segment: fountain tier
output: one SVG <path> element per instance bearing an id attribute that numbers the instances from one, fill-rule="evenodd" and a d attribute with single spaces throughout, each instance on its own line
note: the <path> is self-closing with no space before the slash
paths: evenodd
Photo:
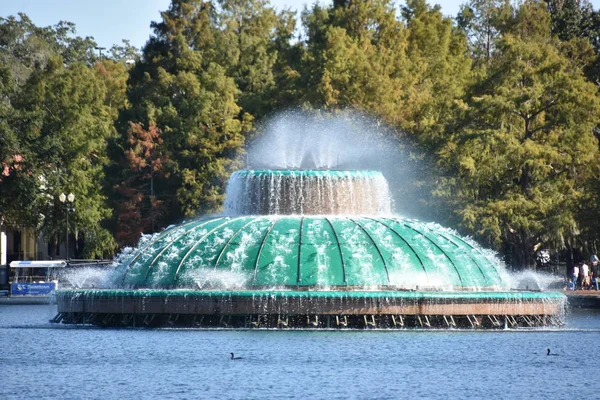
<path id="1" fill-rule="evenodd" d="M 237 215 L 268 215 L 281 214 L 312 215 L 378 215 L 389 214 L 391 210 L 390 194 L 386 180 L 379 171 L 335 171 L 313 170 L 245 170 L 234 173 L 229 180 L 225 205 L 225 213 Z"/>

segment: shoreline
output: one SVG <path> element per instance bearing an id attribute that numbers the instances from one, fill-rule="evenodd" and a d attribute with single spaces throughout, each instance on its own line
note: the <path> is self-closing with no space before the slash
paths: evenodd
<path id="1" fill-rule="evenodd" d="M 580 290 L 572 291 L 566 290 L 562 293 L 567 297 L 569 306 L 577 308 L 600 309 L 600 291 L 590 290 Z"/>

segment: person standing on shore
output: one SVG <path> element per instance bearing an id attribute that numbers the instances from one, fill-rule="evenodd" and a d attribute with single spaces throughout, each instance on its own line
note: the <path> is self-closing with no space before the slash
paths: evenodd
<path id="1" fill-rule="evenodd" d="M 573 266 L 572 279 L 573 284 L 575 288 L 574 290 L 577 289 L 578 284 L 579 280 L 579 263 Z"/>
<path id="2" fill-rule="evenodd" d="M 599 289 L 598 273 L 599 273 L 598 257 L 594 254 L 591 259 L 591 286 L 595 287 L 595 290 L 598 291 Z"/>
<path id="3" fill-rule="evenodd" d="M 587 289 L 589 289 L 588 288 L 590 284 L 588 274 L 589 276 L 589 266 L 584 262 L 586 261 L 582 261 L 580 265 L 580 269 L 579 273 L 581 282 L 580 286 L 582 290 Z"/>

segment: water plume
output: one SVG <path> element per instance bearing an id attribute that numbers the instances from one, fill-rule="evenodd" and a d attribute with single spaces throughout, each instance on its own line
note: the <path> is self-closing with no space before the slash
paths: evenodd
<path id="1" fill-rule="evenodd" d="M 251 143 L 248 150 L 248 163 L 251 168 L 288 169 L 325 169 L 329 170 L 364 169 L 374 169 L 381 170 L 381 166 L 395 153 L 390 147 L 393 131 L 384 124 L 364 114 L 353 111 L 333 113 L 301 111 L 297 110 L 280 113 L 265 121 L 258 129 L 260 133 Z"/>

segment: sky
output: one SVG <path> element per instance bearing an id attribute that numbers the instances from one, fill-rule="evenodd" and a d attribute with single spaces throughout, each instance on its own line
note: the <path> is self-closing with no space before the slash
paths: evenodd
<path id="1" fill-rule="evenodd" d="M 7 17 L 22 12 L 28 15 L 36 26 L 43 26 L 54 25 L 62 20 L 76 23 L 77 35 L 84 37 L 92 36 L 100 47 L 110 48 L 114 44 L 120 44 L 122 39 L 129 39 L 132 45 L 141 48 L 151 35 L 150 22 L 160 20 L 160 11 L 167 10 L 171 0 L 0 0 L 0 17 Z M 460 5 L 469 0 L 429 0 L 430 4 L 440 4 L 443 14 L 452 16 L 456 15 Z M 290 8 L 294 10 L 301 10 L 305 4 L 313 4 L 316 0 L 271 0 L 271 4 L 279 9 Z M 600 7 L 600 0 L 591 0 L 595 10 Z M 321 4 L 328 5 L 332 0 L 320 0 Z M 396 0 L 397 3 L 403 4 L 405 0 Z"/>

